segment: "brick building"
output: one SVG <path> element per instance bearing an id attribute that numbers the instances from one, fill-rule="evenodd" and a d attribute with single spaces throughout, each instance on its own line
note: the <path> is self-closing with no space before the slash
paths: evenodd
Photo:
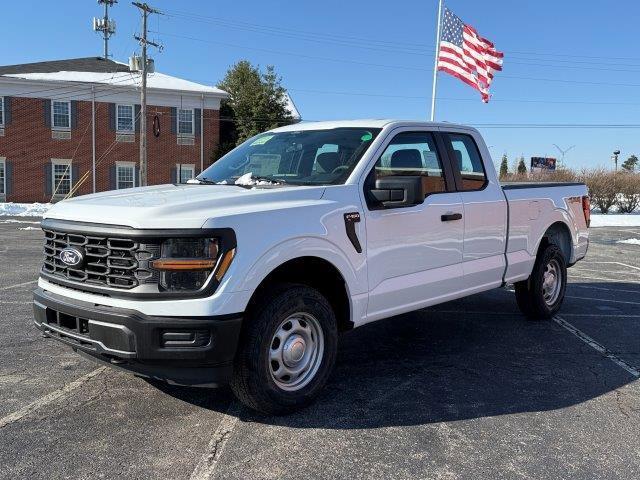
<path id="1" fill-rule="evenodd" d="M 27 202 L 44 202 L 60 200 L 70 193 L 79 195 L 108 190 L 128 188 L 138 185 L 140 90 L 140 74 L 129 71 L 127 64 L 92 57 L 0 67 L 0 201 Z M 228 96 L 222 90 L 156 72 L 148 76 L 147 104 L 148 181 L 150 185 L 183 181 L 196 175 L 210 164 L 210 153 L 218 145 L 220 100 Z"/>

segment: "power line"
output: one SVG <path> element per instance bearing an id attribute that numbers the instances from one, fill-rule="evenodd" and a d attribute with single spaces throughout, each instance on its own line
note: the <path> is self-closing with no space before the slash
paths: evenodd
<path id="1" fill-rule="evenodd" d="M 292 35 L 307 36 L 319 39 L 323 39 L 330 38 L 342 41 L 362 43 L 366 45 L 377 44 L 383 46 L 397 47 L 409 49 L 421 49 L 420 52 L 428 51 L 432 53 L 436 50 L 434 44 L 402 42 L 374 39 L 326 32 L 316 32 L 305 30 L 294 29 L 278 26 L 267 25 L 227 19 L 220 17 L 207 16 L 197 13 L 170 10 L 164 13 L 171 17 L 188 19 L 189 20 L 215 24 L 258 29 L 271 32 Z M 586 55 L 552 52 L 538 52 L 509 50 L 505 50 L 505 53 L 520 55 L 538 56 L 569 57 L 592 59 L 621 60 L 631 60 L 640 61 L 640 57 L 625 57 Z"/>
<path id="2" fill-rule="evenodd" d="M 426 72 L 430 71 L 429 69 L 404 65 L 393 65 L 376 63 L 340 58 L 324 57 L 285 51 L 245 46 L 232 43 L 205 39 L 183 35 L 163 32 L 164 35 L 205 43 L 219 45 L 247 50 L 251 50 L 274 54 L 317 60 L 367 66 L 371 66 L 383 68 L 409 70 Z M 528 77 L 504 74 L 500 73 L 499 79 L 507 78 L 564 83 L 595 85 L 636 87 L 640 87 L 640 84 L 632 84 L 609 82 L 597 82 L 578 80 L 571 80 Z"/>

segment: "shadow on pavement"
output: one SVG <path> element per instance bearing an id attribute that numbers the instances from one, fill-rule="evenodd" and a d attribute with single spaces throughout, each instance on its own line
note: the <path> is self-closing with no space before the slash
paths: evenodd
<path id="1" fill-rule="evenodd" d="M 244 410 L 242 420 L 299 428 L 347 429 L 418 425 L 526 412 L 538 412 L 559 409 L 582 403 L 616 389 L 634 380 L 632 376 L 551 321 L 528 321 L 517 311 L 514 297 L 502 291 L 493 291 L 367 325 L 345 335 L 341 340 L 335 373 L 317 402 L 303 411 L 284 417 L 266 417 Z M 229 397 L 228 389 L 212 390 L 162 386 L 162 390 L 171 395 L 203 407 L 216 409 L 220 402 L 211 402 L 211 396 Z M 640 334 L 640 321 L 616 323 L 629 335 Z M 617 283 L 618 288 L 640 291 L 637 284 Z M 587 285 L 611 287 L 610 283 L 590 283 Z M 598 313 L 583 303 L 581 309 Z M 572 308 L 564 308 L 560 313 L 571 313 Z M 624 314 L 634 314 L 632 309 Z"/>

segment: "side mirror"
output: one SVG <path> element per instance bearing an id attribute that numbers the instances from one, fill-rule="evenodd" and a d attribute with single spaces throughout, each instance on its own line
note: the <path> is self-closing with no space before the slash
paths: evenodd
<path id="1" fill-rule="evenodd" d="M 424 193 L 422 185 L 422 176 L 389 176 L 389 177 L 378 179 L 375 183 L 375 188 L 370 190 L 371 197 L 378 205 L 384 208 L 392 208 L 413 206 L 424 203 Z"/>

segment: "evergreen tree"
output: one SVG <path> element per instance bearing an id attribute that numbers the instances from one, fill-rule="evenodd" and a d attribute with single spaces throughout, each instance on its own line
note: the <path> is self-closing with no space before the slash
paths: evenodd
<path id="1" fill-rule="evenodd" d="M 508 174 L 508 162 L 507 153 L 503 154 L 500 166 L 499 174 L 500 178 L 505 178 Z"/>
<path id="2" fill-rule="evenodd" d="M 637 166 L 639 160 L 637 156 L 635 155 L 631 155 L 622 165 L 623 169 L 630 172 L 634 172 Z"/>
<path id="3" fill-rule="evenodd" d="M 525 163 L 524 156 L 521 156 L 521 157 L 518 163 L 517 170 L 518 174 L 526 174 L 527 172 L 527 168 Z"/>
<path id="4" fill-rule="evenodd" d="M 216 151 L 212 152 L 212 159 L 216 160 L 236 146 L 251 137 L 261 132 L 294 122 L 287 108 L 286 90 L 281 86 L 281 78 L 277 75 L 273 66 L 268 66 L 264 72 L 246 60 L 242 60 L 232 66 L 218 86 L 230 94 L 229 98 L 221 102 L 220 142 Z"/>

